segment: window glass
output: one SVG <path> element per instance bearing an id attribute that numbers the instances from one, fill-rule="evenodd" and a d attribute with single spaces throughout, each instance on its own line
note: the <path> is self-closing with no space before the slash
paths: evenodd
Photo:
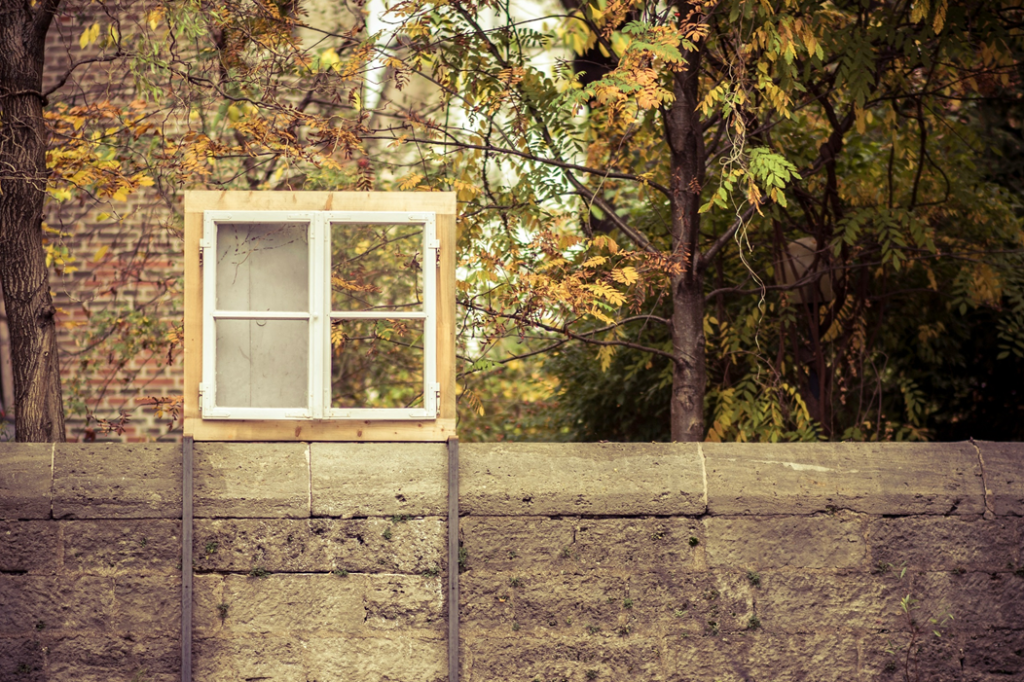
<path id="1" fill-rule="evenodd" d="M 331 243 L 331 295 L 332 311 L 383 311 L 394 312 L 423 311 L 423 242 L 424 226 L 420 224 L 382 224 L 332 223 L 330 227 Z"/>
<path id="2" fill-rule="evenodd" d="M 216 333 L 216 405 L 220 407 L 308 408 L 308 374 L 309 322 L 302 320 L 251 320 L 219 319 L 215 321 Z"/>
<path id="3" fill-rule="evenodd" d="M 218 223 L 217 228 L 217 263 L 216 306 L 218 310 L 233 311 L 307 311 L 309 306 L 309 264 L 308 223 L 261 222 L 257 223 Z"/>
<path id="4" fill-rule="evenodd" d="M 331 326 L 331 408 L 393 408 L 422 407 L 424 357 L 423 352 L 424 320 L 401 320 L 335 319 Z"/>

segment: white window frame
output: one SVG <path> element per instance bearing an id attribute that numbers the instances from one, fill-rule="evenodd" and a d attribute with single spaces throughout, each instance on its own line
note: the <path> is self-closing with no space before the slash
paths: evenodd
<path id="1" fill-rule="evenodd" d="M 209 210 L 203 212 L 203 231 L 200 244 L 203 279 L 203 350 L 202 377 L 199 389 L 201 418 L 214 420 L 435 420 L 439 413 L 440 391 L 437 375 L 437 285 L 433 265 L 438 262 L 439 243 L 436 232 L 436 213 L 417 211 L 395 212 L 363 211 L 252 211 Z M 331 321 L 337 319 L 390 320 L 423 320 L 423 399 L 421 408 L 331 408 Z M 224 407 L 216 405 L 216 319 L 266 320 L 300 320 L 309 322 L 309 341 L 306 408 Z M 306 311 L 233 311 L 216 309 L 218 223 L 308 223 L 309 299 Z M 382 312 L 372 311 L 331 311 L 331 226 L 341 223 L 368 224 L 423 224 L 423 310 Z"/>

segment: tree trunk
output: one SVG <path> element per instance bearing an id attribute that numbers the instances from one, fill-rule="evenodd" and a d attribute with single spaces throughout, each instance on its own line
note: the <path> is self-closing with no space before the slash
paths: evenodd
<path id="1" fill-rule="evenodd" d="M 671 437 L 673 441 L 701 441 L 704 436 L 703 404 L 706 385 L 705 353 L 703 327 L 704 298 L 703 289 L 703 273 L 698 270 L 700 216 L 698 211 L 705 167 L 703 133 L 697 110 L 699 99 L 699 75 L 702 45 L 688 54 L 686 68 L 674 76 L 675 100 L 665 115 L 666 136 L 671 152 L 672 255 L 682 270 L 672 277 L 672 349 L 674 366 L 671 407 Z M 693 8 L 691 2 L 680 0 L 677 5 L 681 19 L 685 20 Z"/>
<path id="2" fill-rule="evenodd" d="M 15 426 L 17 441 L 52 442 L 65 440 L 54 314 L 42 241 L 42 224 L 46 179 L 46 135 L 42 112 L 43 100 L 41 93 L 45 36 L 59 0 L 36 3 L 34 7 L 20 0 L 0 0 L 0 128 L 0 268 L 10 330 L 15 394 Z"/>

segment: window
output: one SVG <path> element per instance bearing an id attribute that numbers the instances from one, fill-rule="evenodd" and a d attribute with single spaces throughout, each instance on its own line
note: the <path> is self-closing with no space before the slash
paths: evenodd
<path id="1" fill-rule="evenodd" d="M 195 439 L 441 440 L 454 430 L 453 359 L 454 259 L 442 259 L 440 232 L 454 232 L 454 197 L 439 193 L 249 193 L 189 192 L 186 197 L 186 242 L 196 241 L 199 287 L 186 275 L 186 434 L 191 426 Z M 198 372 L 192 349 L 198 323 L 201 353 Z M 369 204 L 395 210 L 357 210 Z M 199 378 L 193 392 L 188 377 Z M 354 210 L 329 210 L 339 204 Z M 196 405 L 188 404 L 194 391 Z"/>

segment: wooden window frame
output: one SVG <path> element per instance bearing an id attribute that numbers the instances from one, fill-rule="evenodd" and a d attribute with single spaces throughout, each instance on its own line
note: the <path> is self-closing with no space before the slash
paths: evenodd
<path id="1" fill-rule="evenodd" d="M 455 434 L 455 233 L 456 201 L 454 193 L 298 192 L 244 192 L 188 191 L 184 197 L 185 298 L 184 360 L 185 370 L 184 434 L 202 441 L 442 441 Z M 431 418 L 429 409 L 335 408 L 316 409 L 319 398 L 310 403 L 310 418 L 283 415 L 283 410 L 272 408 L 231 408 L 213 418 L 203 418 L 201 384 L 209 391 L 211 365 L 207 366 L 204 382 L 204 357 L 213 357 L 214 341 L 204 328 L 212 328 L 212 286 L 204 289 L 201 250 L 210 248 L 210 219 L 232 222 L 252 221 L 261 213 L 275 223 L 288 215 L 301 223 L 314 213 L 322 216 L 313 220 L 331 222 L 390 222 L 402 214 L 408 220 L 425 224 L 425 246 L 437 250 L 435 277 L 423 279 L 433 283 L 433 315 L 400 315 L 424 320 L 424 333 L 437 358 L 429 362 L 430 348 L 425 348 L 424 388 L 436 390 L 436 412 Z M 330 351 L 330 324 L 323 321 L 313 327 L 325 336 L 324 358 L 310 358 L 311 371 L 321 371 Z M 325 252 L 322 264 L 312 257 L 311 284 L 327 279 L 330 254 Z M 328 312 L 328 318 L 386 318 L 390 315 Z M 316 315 L 315 304 L 311 301 L 310 315 Z M 311 299 L 319 301 L 322 294 L 316 293 Z"/>

